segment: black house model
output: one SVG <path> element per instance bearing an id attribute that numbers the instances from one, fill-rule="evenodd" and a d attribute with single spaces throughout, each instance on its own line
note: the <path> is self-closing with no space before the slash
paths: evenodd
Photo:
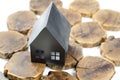
<path id="1" fill-rule="evenodd" d="M 71 25 L 69 23 L 61 13 L 59 12 L 54 3 L 51 3 L 44 13 L 41 16 L 36 22 L 34 26 L 31 34 L 29 40 L 30 49 L 31 53 L 31 61 L 33 62 L 37 62 L 49 64 L 53 64 L 63 66 L 65 62 L 66 54 L 66 53 L 68 49 L 69 38 L 70 30 Z"/>

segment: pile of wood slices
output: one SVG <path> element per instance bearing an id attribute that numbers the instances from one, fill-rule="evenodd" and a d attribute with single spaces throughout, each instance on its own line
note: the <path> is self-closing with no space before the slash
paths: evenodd
<path id="1" fill-rule="evenodd" d="M 8 16 L 7 23 L 9 31 L 0 32 L 0 58 L 6 58 L 10 59 L 4 67 L 4 76 L 0 71 L 0 80 L 8 80 L 6 79 L 15 80 L 67 80 L 112 80 L 110 79 L 114 76 L 115 70 L 115 66 L 120 66 L 120 38 L 115 38 L 111 36 L 107 38 L 107 35 L 105 30 L 115 31 L 120 30 L 120 13 L 115 11 L 105 9 L 100 11 L 99 4 L 96 0 L 75 0 L 70 4 L 69 9 L 66 9 L 62 8 L 63 3 L 59 0 L 32 0 L 30 2 L 30 11 L 19 11 L 12 14 Z M 28 52 L 27 47 L 28 41 L 33 25 L 37 19 L 36 15 L 41 15 L 45 10 L 51 2 L 52 1 L 57 5 L 57 6 L 60 11 L 66 18 L 71 24 L 71 29 L 68 53 L 66 58 L 65 65 L 61 67 L 61 66 L 50 65 L 39 63 L 32 63 L 30 57 L 30 52 Z M 101 57 L 96 56 L 85 56 L 85 58 L 82 54 L 82 46 L 83 48 L 90 47 L 88 48 L 95 47 L 100 46 Z M 55 70 L 60 70 L 58 71 L 50 71 L 47 76 L 43 76 L 42 74 L 44 71 L 46 66 L 47 66 Z M 66 72 L 62 71 L 63 70 L 72 69 L 70 68 L 75 68 L 76 72 L 76 76 L 73 76 Z M 86 22 L 82 23 L 81 19 L 82 17 L 86 17 L 93 18 L 93 22 Z M 7 78 L 5 78 L 6 75 Z"/>

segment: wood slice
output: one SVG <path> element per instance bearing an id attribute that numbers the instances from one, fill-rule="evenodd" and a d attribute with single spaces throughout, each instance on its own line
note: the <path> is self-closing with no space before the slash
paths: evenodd
<path id="1" fill-rule="evenodd" d="M 77 80 L 77 79 L 69 74 L 69 73 L 61 71 L 53 71 L 55 72 L 51 71 L 50 71 L 48 75 L 42 78 L 44 79 L 41 80 Z"/>
<path id="2" fill-rule="evenodd" d="M 9 14 L 7 21 L 8 29 L 11 30 L 17 31 L 25 34 L 32 28 L 34 24 L 37 19 L 36 15 L 32 12 L 30 11 L 19 11 L 14 13 L 10 15 Z"/>
<path id="3" fill-rule="evenodd" d="M 15 31 L 6 31 L 4 32 L 0 32 L 0 57 L 4 58 L 8 58 L 12 56 L 13 53 L 20 51 L 25 49 L 27 45 L 27 38 L 22 34 Z"/>
<path id="4" fill-rule="evenodd" d="M 40 79 L 45 68 L 45 64 L 39 63 L 32 63 L 30 57 L 30 53 L 26 51 L 25 52 L 21 52 L 15 53 L 5 66 L 4 69 L 4 73 L 9 79 L 14 80 L 40 80 Z"/>
<path id="5" fill-rule="evenodd" d="M 106 9 L 102 10 L 100 10 L 94 14 L 93 19 L 94 21 L 102 25 L 104 29 L 112 31 L 116 31 L 120 30 L 120 12 L 110 10 Z"/>
<path id="6" fill-rule="evenodd" d="M 86 56 L 88 57 L 85 57 L 81 60 L 79 62 L 76 69 L 78 79 L 81 80 L 111 80 L 112 76 L 114 75 L 115 71 L 114 65 L 110 62 L 102 58 L 98 57 Z"/>
<path id="7" fill-rule="evenodd" d="M 75 25 L 76 26 L 72 27 L 71 32 L 71 34 L 70 34 L 73 39 L 79 44 L 84 47 L 92 47 L 100 45 L 102 41 L 103 42 L 106 38 L 106 33 L 99 24 L 98 24 L 94 22 L 84 22 L 86 23 L 82 23 Z"/>
<path id="8" fill-rule="evenodd" d="M 0 80 L 9 80 L 2 74 L 4 73 L 0 72 Z"/>
<path id="9" fill-rule="evenodd" d="M 83 53 L 82 55 L 83 50 L 82 52 L 82 47 L 74 42 L 73 39 L 70 39 L 69 42 L 68 54 L 70 54 L 77 62 L 81 59 L 83 58 Z"/>
<path id="10" fill-rule="evenodd" d="M 78 23 L 80 23 L 82 19 L 81 14 L 80 14 L 77 12 L 75 12 L 69 9 L 59 8 L 60 11 L 66 18 L 70 23 L 72 26 L 73 26 Z"/>
<path id="11" fill-rule="evenodd" d="M 27 34 L 26 36 L 27 36 L 29 42 L 29 38 L 31 34 L 32 30 L 33 29 L 30 29 Z"/>
<path id="12" fill-rule="evenodd" d="M 52 1 L 53 2 L 55 3 L 57 7 L 62 7 L 62 2 L 59 0 L 31 0 L 30 3 L 30 10 L 36 13 L 36 14 L 40 14 L 44 12 Z"/>
<path id="13" fill-rule="evenodd" d="M 101 48 L 100 46 L 101 51 L 101 55 L 106 58 L 112 61 L 116 66 L 120 66 L 120 38 L 115 38 L 112 36 L 110 37 L 109 37 L 107 41 L 101 44 Z"/>
<path id="14" fill-rule="evenodd" d="M 99 3 L 95 0 L 74 0 L 70 5 L 70 9 L 76 11 L 78 11 L 82 16 L 89 17 L 93 17 L 91 16 L 99 10 Z"/>

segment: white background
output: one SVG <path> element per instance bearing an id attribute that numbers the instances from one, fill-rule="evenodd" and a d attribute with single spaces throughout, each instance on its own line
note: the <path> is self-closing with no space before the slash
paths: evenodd
<path id="1" fill-rule="evenodd" d="M 6 22 L 8 15 L 9 15 L 17 11 L 22 10 L 29 10 L 29 1 L 31 0 L 0 0 L 0 31 L 7 31 L 7 26 Z M 111 9 L 117 11 L 119 11 L 120 13 L 120 0 L 96 0 L 99 2 L 101 10 L 102 9 Z M 84 56 L 89 56 L 87 55 L 94 56 L 100 56 L 100 51 L 99 47 L 96 47 L 92 48 L 84 48 L 83 51 Z M 113 80 L 120 80 L 120 67 L 117 67 L 115 68 L 116 72 L 112 79 Z M 2 71 L 3 73 L 4 69 L 4 65 L 5 65 L 7 61 L 6 59 L 1 59 L 0 57 L 0 71 Z M 110 36 L 108 35 L 113 35 L 117 38 L 118 37 L 120 37 L 120 31 L 115 32 L 113 31 L 114 32 L 107 31 L 107 35 Z M 68 8 L 69 3 L 74 0 L 61 0 L 64 2 L 63 7 Z M 82 22 L 85 22 L 92 21 L 92 19 L 84 18 L 82 18 Z M 68 72 L 73 75 L 75 74 L 75 73 L 74 69 L 69 69 L 71 70 L 65 70 Z M 44 75 L 45 75 L 52 69 L 46 68 L 45 73 L 44 71 Z"/>

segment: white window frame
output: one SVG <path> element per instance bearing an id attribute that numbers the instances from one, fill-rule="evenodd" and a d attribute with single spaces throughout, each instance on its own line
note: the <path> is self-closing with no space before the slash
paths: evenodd
<path id="1" fill-rule="evenodd" d="M 54 60 L 59 61 L 60 59 L 60 52 L 51 52 L 51 60 Z"/>

